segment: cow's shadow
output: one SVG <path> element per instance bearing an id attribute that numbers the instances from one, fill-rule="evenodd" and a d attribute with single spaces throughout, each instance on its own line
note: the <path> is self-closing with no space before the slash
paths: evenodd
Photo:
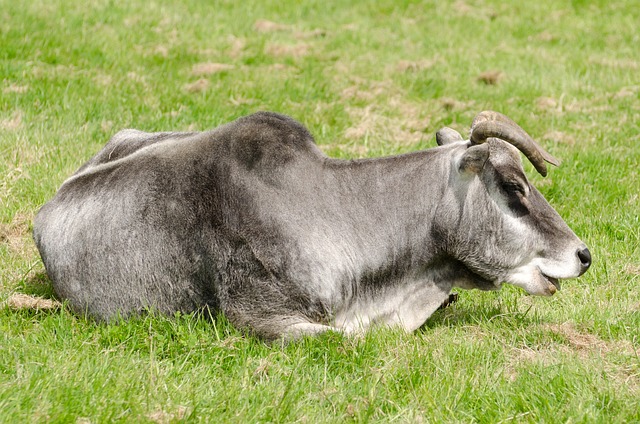
<path id="1" fill-rule="evenodd" d="M 463 301 L 455 303 L 439 310 L 429 317 L 427 321 L 422 325 L 418 331 L 428 331 L 434 329 L 445 327 L 459 327 L 479 325 L 484 325 L 490 322 L 498 320 L 505 325 L 509 327 L 525 327 L 536 322 L 538 319 L 535 313 L 531 313 L 533 304 L 526 308 L 516 305 L 507 305 L 498 299 L 492 302 L 484 302 L 480 305 Z"/>
<path id="2" fill-rule="evenodd" d="M 45 271 L 41 270 L 32 273 L 27 277 L 21 280 L 19 286 L 22 293 L 32 296 L 52 300 L 58 300 L 54 292 L 52 282 Z"/>

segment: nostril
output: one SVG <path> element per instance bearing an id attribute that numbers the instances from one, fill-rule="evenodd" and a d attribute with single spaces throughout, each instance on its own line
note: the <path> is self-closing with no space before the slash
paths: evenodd
<path id="1" fill-rule="evenodd" d="M 585 271 L 591 265 L 591 261 L 592 261 L 590 252 L 587 247 L 583 249 L 578 251 L 577 254 Z"/>

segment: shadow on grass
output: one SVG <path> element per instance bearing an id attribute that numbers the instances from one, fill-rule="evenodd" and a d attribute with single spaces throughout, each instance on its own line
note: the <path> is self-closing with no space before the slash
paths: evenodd
<path id="1" fill-rule="evenodd" d="M 458 327 L 470 325 L 480 325 L 489 323 L 498 320 L 506 326 L 515 327 L 525 327 L 539 321 L 535 313 L 531 313 L 532 305 L 525 309 L 518 305 L 517 301 L 505 301 L 498 298 L 491 301 L 485 300 L 475 304 L 469 304 L 469 302 L 461 302 L 436 311 L 421 327 L 419 331 L 425 331 L 442 327 Z"/>
<path id="2" fill-rule="evenodd" d="M 27 295 L 38 297 L 46 299 L 58 300 L 53 289 L 52 282 L 44 270 L 33 273 L 19 282 L 19 287 L 21 288 L 21 292 Z"/>

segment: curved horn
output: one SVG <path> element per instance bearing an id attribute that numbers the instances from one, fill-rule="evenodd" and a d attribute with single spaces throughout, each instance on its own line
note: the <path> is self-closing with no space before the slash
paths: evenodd
<path id="1" fill-rule="evenodd" d="M 547 176 L 547 169 L 545 161 L 555 166 L 559 165 L 560 161 L 547 152 L 537 143 L 517 124 L 509 118 L 500 113 L 491 111 L 483 111 L 476 116 L 472 123 L 470 139 L 472 144 L 481 144 L 491 137 L 499 138 L 513 145 L 521 151 L 529 160 L 534 166 L 539 173 L 543 176 Z"/>

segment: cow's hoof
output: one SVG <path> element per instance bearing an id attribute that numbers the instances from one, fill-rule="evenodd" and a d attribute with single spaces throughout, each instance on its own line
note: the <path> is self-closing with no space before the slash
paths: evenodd
<path id="1" fill-rule="evenodd" d="M 438 309 L 443 309 L 450 305 L 451 304 L 457 302 L 458 298 L 458 293 L 450 293 L 448 299 L 443 302 Z"/>

